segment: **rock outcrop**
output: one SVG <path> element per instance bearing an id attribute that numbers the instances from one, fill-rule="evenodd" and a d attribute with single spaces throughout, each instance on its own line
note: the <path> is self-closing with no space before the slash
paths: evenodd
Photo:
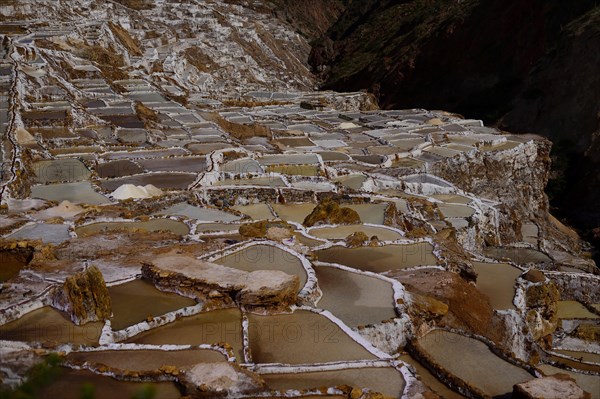
<path id="1" fill-rule="evenodd" d="M 292 237 L 294 233 L 294 227 L 285 221 L 261 221 L 257 222 L 241 225 L 239 229 L 240 235 L 244 238 L 266 238 L 275 241 L 281 241 Z"/>
<path id="2" fill-rule="evenodd" d="M 360 223 L 361 221 L 359 214 L 354 210 L 350 208 L 340 206 L 340 204 L 329 198 L 323 199 L 303 221 L 303 225 L 309 227 L 321 224 L 347 224 Z"/>
<path id="3" fill-rule="evenodd" d="M 299 287 L 299 278 L 276 270 L 260 270 L 248 272 L 216 264 L 198 260 L 190 256 L 180 255 L 166 255 L 142 266 L 142 276 L 151 281 L 161 290 L 176 292 L 199 300 L 220 302 L 224 305 L 236 304 L 251 308 L 264 308 L 279 309 L 286 308 L 296 303 L 297 294 Z"/>
<path id="4" fill-rule="evenodd" d="M 560 299 L 560 294 L 556 286 L 552 281 L 546 279 L 540 282 L 527 284 L 525 290 L 526 320 L 532 340 L 537 341 L 555 331 L 558 325 L 558 302 Z"/>
<path id="5" fill-rule="evenodd" d="M 94 321 L 102 321 L 111 317 L 111 299 L 105 282 L 101 272 L 96 266 L 90 266 L 84 271 L 68 277 L 60 288 L 56 289 L 51 299 L 52 306 L 67 313 L 73 322 L 78 325 L 82 325 Z"/>
<path id="6" fill-rule="evenodd" d="M 583 390 L 578 386 L 573 378 L 566 374 L 555 374 L 555 375 L 534 379 L 530 381 L 515 385 L 513 388 L 513 393 L 512 398 L 517 399 L 562 399 L 566 398 L 573 399 L 591 399 L 591 394 Z"/>

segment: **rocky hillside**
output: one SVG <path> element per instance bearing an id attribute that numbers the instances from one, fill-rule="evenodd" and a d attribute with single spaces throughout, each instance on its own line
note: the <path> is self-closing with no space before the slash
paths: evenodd
<path id="1" fill-rule="evenodd" d="M 598 174 L 597 138 L 600 127 L 598 115 L 600 100 L 599 56 L 596 49 L 600 47 L 600 12 L 596 2 L 586 0 L 575 2 L 548 1 L 514 2 L 469 0 L 463 1 L 410 1 L 371 1 L 351 2 L 342 15 L 322 37 L 314 42 L 310 60 L 312 67 L 322 74 L 324 88 L 340 90 L 367 89 L 379 96 L 380 105 L 385 108 L 422 107 L 447 110 L 478 117 L 511 132 L 534 132 L 550 138 L 555 144 L 553 154 L 555 171 L 548 190 L 555 206 L 583 228 L 592 229 L 600 224 L 600 215 L 595 206 L 600 200 Z"/>

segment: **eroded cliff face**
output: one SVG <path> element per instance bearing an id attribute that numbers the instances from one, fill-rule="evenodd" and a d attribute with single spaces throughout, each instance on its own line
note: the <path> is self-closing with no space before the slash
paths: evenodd
<path id="1" fill-rule="evenodd" d="M 513 2 L 468 0 L 464 1 L 386 1 L 352 2 L 326 34 L 313 43 L 310 60 L 312 67 L 321 74 L 324 88 L 339 90 L 355 90 L 366 89 L 376 94 L 382 108 L 421 107 L 444 109 L 467 115 L 474 115 L 514 133 L 536 133 L 551 139 L 555 145 L 553 153 L 554 168 L 549 189 L 553 206 L 558 206 L 560 215 L 575 221 L 577 226 L 587 231 L 587 238 L 597 242 L 600 236 L 592 231 L 600 225 L 600 215 L 596 206 L 600 199 L 599 162 L 597 149 L 600 132 L 600 79 L 597 72 L 600 67 L 599 45 L 600 9 L 594 1 L 580 1 L 575 4 L 556 1 Z"/>

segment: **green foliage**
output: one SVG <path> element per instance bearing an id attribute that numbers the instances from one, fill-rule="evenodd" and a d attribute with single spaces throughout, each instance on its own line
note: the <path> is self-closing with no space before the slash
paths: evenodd
<path id="1" fill-rule="evenodd" d="M 28 373 L 28 375 L 24 383 L 15 389 L 0 391 L 0 399 L 34 399 L 39 389 L 50 384 L 58 378 L 62 372 L 60 365 L 62 361 L 61 357 L 56 354 L 49 354 L 42 363 L 35 365 Z"/>

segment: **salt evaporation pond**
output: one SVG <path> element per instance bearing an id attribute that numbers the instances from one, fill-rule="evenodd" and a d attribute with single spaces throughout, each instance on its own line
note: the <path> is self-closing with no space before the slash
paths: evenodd
<path id="1" fill-rule="evenodd" d="M 249 325 L 250 347 L 254 363 L 261 363 L 305 364 L 341 361 L 375 359 L 376 357 L 351 338 L 338 326 L 324 316 L 306 310 L 298 310 L 291 314 L 283 314 L 266 316 L 253 314 L 248 314 Z"/>
<path id="2" fill-rule="evenodd" d="M 36 176 L 36 182 L 41 184 L 56 182 L 73 182 L 90 179 L 91 173 L 85 165 L 79 159 L 66 158 L 68 159 L 50 160 L 46 160 L 35 162 L 33 165 L 33 169 Z"/>
<path id="3" fill-rule="evenodd" d="M 365 223 L 378 224 L 382 225 L 384 222 L 384 218 L 385 210 L 389 204 L 385 203 L 380 203 L 378 204 L 342 204 L 341 207 L 347 207 L 356 211 L 360 215 L 361 222 Z"/>
<path id="4" fill-rule="evenodd" d="M 266 167 L 265 173 L 276 173 L 288 175 L 307 176 L 318 176 L 320 172 L 320 168 L 315 165 L 270 165 Z"/>
<path id="5" fill-rule="evenodd" d="M 449 204 L 437 203 L 438 207 L 441 212 L 445 218 L 469 218 L 475 213 L 475 209 L 472 208 L 466 205 L 458 204 Z"/>
<path id="6" fill-rule="evenodd" d="M 146 159 L 138 160 L 137 162 L 148 171 L 159 172 L 201 172 L 206 170 L 206 161 L 205 157 L 176 157 L 174 158 L 164 158 Z"/>
<path id="7" fill-rule="evenodd" d="M 492 308 L 499 310 L 515 309 L 513 302 L 515 291 L 515 287 L 516 279 L 521 275 L 522 271 L 517 268 L 505 263 L 494 263 L 472 262 L 474 268 L 478 275 L 476 283 L 478 289 L 488 297 Z"/>
<path id="8" fill-rule="evenodd" d="M 362 225 L 361 223 L 356 225 L 343 225 L 331 227 L 313 228 L 309 230 L 309 234 L 314 237 L 335 240 L 343 239 L 356 232 L 361 232 L 365 234 L 370 238 L 375 236 L 382 241 L 391 241 L 401 239 L 402 235 L 398 232 L 384 227 Z"/>
<path id="9" fill-rule="evenodd" d="M 567 319 L 586 318 L 595 319 L 600 318 L 599 316 L 591 312 L 584 306 L 580 303 L 576 301 L 558 301 L 558 317 L 562 319 Z"/>
<path id="10" fill-rule="evenodd" d="M 529 248 L 492 247 L 483 248 L 483 253 L 488 257 L 499 260 L 508 259 L 517 264 L 538 263 L 550 263 L 552 260 L 545 254 L 539 251 Z"/>
<path id="11" fill-rule="evenodd" d="M 433 330 L 418 341 L 423 350 L 441 366 L 453 375 L 493 397 L 510 395 L 514 385 L 531 380 L 535 377 L 525 370 L 506 361 L 495 355 L 486 344 L 478 340 L 443 330 Z"/>
<path id="12" fill-rule="evenodd" d="M 42 242 L 58 245 L 70 239 L 69 229 L 69 225 L 59 224 L 37 223 L 38 224 L 27 225 L 7 236 L 8 239 L 23 240 L 42 240 Z"/>
<path id="13" fill-rule="evenodd" d="M 256 177 L 258 178 L 238 179 L 226 179 L 218 181 L 213 184 L 216 186 L 251 186 L 274 187 L 286 187 L 285 182 L 279 177 Z"/>
<path id="14" fill-rule="evenodd" d="M 239 229 L 240 225 L 234 224 L 212 223 L 202 223 L 197 225 L 196 229 L 196 233 L 224 232 L 231 233 L 237 233 Z"/>
<path id="15" fill-rule="evenodd" d="M 258 244 L 250 246 L 215 260 L 215 263 L 221 264 L 229 267 L 245 271 L 268 270 L 279 270 L 291 275 L 297 275 L 300 280 L 300 291 L 306 283 L 307 279 L 306 271 L 303 266 L 301 261 L 298 257 L 275 246 Z"/>
<path id="16" fill-rule="evenodd" d="M 461 399 L 466 398 L 458 393 L 452 390 L 445 385 L 439 380 L 426 368 L 408 354 L 404 354 L 400 356 L 400 360 L 404 361 L 414 367 L 418 374 L 422 382 L 423 382 L 431 389 L 436 393 L 441 396 L 445 399 Z"/>
<path id="17" fill-rule="evenodd" d="M 179 221 L 168 219 L 154 219 L 149 221 L 137 222 L 99 222 L 81 226 L 75 228 L 75 233 L 82 238 L 93 234 L 123 231 L 166 232 L 170 232 L 177 235 L 184 236 L 189 233 L 189 227 L 184 223 Z"/>
<path id="18" fill-rule="evenodd" d="M 19 274 L 20 270 L 26 267 L 28 262 L 25 256 L 17 253 L 7 251 L 0 254 L 0 259 L 2 260 L 2 264 L 0 268 L 0 282 L 4 282 L 9 280 Z"/>
<path id="19" fill-rule="evenodd" d="M 546 375 L 552 375 L 560 373 L 564 374 L 568 374 L 570 377 L 574 378 L 578 386 L 591 394 L 592 399 L 600 399 L 600 376 L 596 375 L 589 374 L 579 373 L 545 364 L 543 364 L 536 367 L 540 370 Z"/>
<path id="20" fill-rule="evenodd" d="M 172 216 L 182 216 L 193 219 L 210 222 L 227 222 L 225 223 L 236 221 L 241 219 L 241 217 L 233 214 L 222 211 L 218 209 L 197 207 L 186 203 L 178 203 L 162 211 L 157 212 L 157 214 Z"/>
<path id="21" fill-rule="evenodd" d="M 111 178 L 128 176 L 138 174 L 144 172 L 144 169 L 136 163 L 129 160 L 123 159 L 125 160 L 120 160 L 103 163 L 99 164 L 94 168 L 95 170 L 101 178 Z"/>
<path id="22" fill-rule="evenodd" d="M 432 195 L 431 197 L 447 203 L 464 204 L 466 205 L 472 201 L 470 198 L 463 196 L 455 194 L 435 194 L 437 195 Z"/>
<path id="23" fill-rule="evenodd" d="M 272 208 L 276 212 L 280 219 L 291 222 L 302 224 L 304 220 L 312 211 L 315 207 L 315 204 L 311 203 L 299 203 L 295 204 L 271 204 Z"/>
<path id="24" fill-rule="evenodd" d="M 231 208 L 242 213 L 248 216 L 254 220 L 267 220 L 275 218 L 275 216 L 267 204 L 258 203 L 260 204 L 241 205 L 235 206 Z"/>
<path id="25" fill-rule="evenodd" d="M 101 364 L 113 368 L 124 370 L 140 372 L 157 370 L 164 366 L 174 366 L 179 368 L 193 365 L 204 362 L 208 363 L 221 362 L 227 361 L 226 357 L 219 351 L 207 349 L 188 349 L 184 350 L 114 350 L 83 352 L 74 352 L 67 355 L 66 359 L 67 363 L 82 364 L 85 362 L 92 364 Z"/>
<path id="26" fill-rule="evenodd" d="M 405 383 L 401 373 L 393 367 L 381 367 L 379 368 L 364 368 L 346 369 L 331 371 L 311 372 L 307 372 L 284 374 L 263 374 L 262 376 L 270 388 L 282 391 L 292 390 L 304 390 L 345 385 L 360 388 L 368 388 L 372 391 L 381 393 L 391 398 L 397 398 L 401 397 L 405 387 Z"/>
<path id="27" fill-rule="evenodd" d="M 315 268 L 319 284 L 323 294 L 317 306 L 330 311 L 347 325 L 353 328 L 362 325 L 376 324 L 389 319 L 396 317 L 394 306 L 394 293 L 391 283 L 372 277 L 331 267 L 320 266 Z"/>
<path id="28" fill-rule="evenodd" d="M 568 356 L 588 362 L 600 364 L 600 354 L 593 353 L 587 352 L 553 349 L 553 352 L 559 353 Z"/>
<path id="29" fill-rule="evenodd" d="M 252 173 L 259 174 L 263 173 L 263 170 L 259 163 L 256 160 L 248 158 L 243 158 L 230 161 L 220 166 L 220 171 L 230 173 L 241 174 L 245 174 Z"/>
<path id="30" fill-rule="evenodd" d="M 158 382 L 148 383 L 124 381 L 120 381 L 111 377 L 99 375 L 85 370 L 78 370 L 62 369 L 59 377 L 48 385 L 40 389 L 36 397 L 43 398 L 81 399 L 85 389 L 92 387 L 96 398 L 129 399 L 136 397 L 145 397 L 140 394 L 146 391 L 150 386 L 154 393 L 153 399 L 178 399 L 182 396 L 174 382 Z"/>
<path id="31" fill-rule="evenodd" d="M 319 261 L 341 264 L 361 270 L 379 273 L 394 270 L 420 266 L 433 265 L 437 264 L 437 260 L 433 254 L 433 246 L 427 242 L 422 243 L 395 245 L 388 245 L 376 247 L 366 247 L 350 248 L 339 246 L 335 246 L 325 249 L 319 250 L 315 252 Z"/>
<path id="32" fill-rule="evenodd" d="M 332 180 L 342 184 L 342 186 L 355 190 L 359 190 L 362 186 L 362 185 L 367 179 L 367 177 L 361 174 L 356 174 L 352 175 L 342 176 Z"/>
<path id="33" fill-rule="evenodd" d="M 113 316 L 111 319 L 111 323 L 113 330 L 120 330 L 143 321 L 150 317 L 156 317 L 181 308 L 195 305 L 197 303 L 192 299 L 188 298 L 172 293 L 159 291 L 153 284 L 147 281 L 137 279 L 130 282 L 114 286 L 108 288 L 111 297 Z"/>
<path id="34" fill-rule="evenodd" d="M 312 212 L 316 205 L 313 203 L 299 203 L 297 204 L 272 204 L 273 209 L 279 216 L 283 220 L 299 223 L 301 224 L 308 215 Z M 363 223 L 379 224 L 382 225 L 384 221 L 384 213 L 388 203 L 382 203 L 380 204 L 341 204 L 341 206 L 350 208 L 356 211 L 359 215 Z"/>
<path id="35" fill-rule="evenodd" d="M 184 317 L 163 326 L 144 332 L 129 339 L 128 342 L 143 344 L 165 345 L 169 344 L 178 345 L 191 345 L 228 343 L 233 349 L 236 357 L 238 361 L 243 361 L 242 316 L 239 308 L 231 308 L 200 313 L 194 316 Z"/>
<path id="36" fill-rule="evenodd" d="M 90 345 L 97 345 L 104 323 L 100 322 L 93 322 L 80 326 L 75 325 L 62 313 L 48 306 L 46 306 L 28 313 L 16 320 L 1 326 L 0 327 L 0 340 L 35 342 L 66 343 L 70 343 Z"/>
<path id="37" fill-rule="evenodd" d="M 168 190 L 180 190 L 187 189 L 188 186 L 194 182 L 197 176 L 195 173 L 177 173 L 156 172 L 111 179 L 102 181 L 100 184 L 104 190 L 112 192 L 124 184 L 131 184 L 139 186 L 144 186 L 150 184 L 158 188 Z"/>
<path id="38" fill-rule="evenodd" d="M 31 197 L 34 198 L 60 202 L 67 200 L 73 203 L 84 203 L 94 205 L 110 203 L 110 200 L 103 195 L 95 191 L 90 182 L 79 182 L 77 183 L 68 183 L 44 185 L 36 185 L 31 188 Z"/>

